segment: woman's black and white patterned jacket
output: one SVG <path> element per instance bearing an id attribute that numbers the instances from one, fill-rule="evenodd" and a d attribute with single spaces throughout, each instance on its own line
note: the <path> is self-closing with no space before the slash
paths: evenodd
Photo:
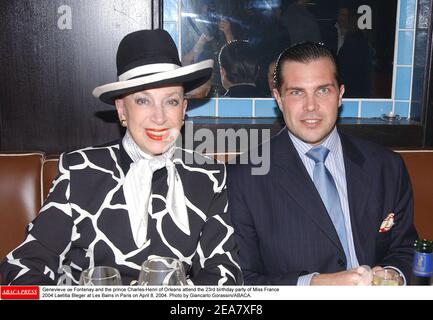
<path id="1" fill-rule="evenodd" d="M 116 267 L 120 271 L 124 285 L 137 280 L 142 262 L 152 255 L 174 257 L 182 261 L 190 282 L 196 285 L 227 285 L 242 284 L 242 274 L 238 263 L 237 250 L 227 206 L 225 165 L 195 153 L 177 148 L 173 161 L 183 184 L 190 228 L 190 236 L 180 231 L 167 212 L 165 198 L 167 191 L 167 172 L 164 167 L 153 174 L 151 199 L 152 209 L 148 222 L 148 241 L 139 249 L 134 242 L 128 216 L 122 184 L 132 161 L 123 148 L 121 140 L 101 147 L 91 147 L 63 154 L 59 162 L 59 173 L 37 218 L 28 226 L 24 242 L 7 256 L 0 266 L 4 284 L 77 284 L 81 271 L 93 266 L 104 265 Z"/>

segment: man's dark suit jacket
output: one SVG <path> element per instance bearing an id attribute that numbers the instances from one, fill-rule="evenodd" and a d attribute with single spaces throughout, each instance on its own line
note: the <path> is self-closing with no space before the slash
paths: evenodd
<path id="1" fill-rule="evenodd" d="M 245 98 L 258 97 L 260 96 L 258 89 L 253 85 L 244 84 L 240 85 L 234 85 L 228 89 L 228 90 L 224 95 L 223 97 L 241 98 Z"/>
<path id="2" fill-rule="evenodd" d="M 331 220 L 309 175 L 288 135 L 287 129 L 283 129 L 280 133 L 269 141 L 270 145 L 270 172 L 266 175 L 251 175 L 252 165 L 240 164 L 229 166 L 229 179 L 228 184 L 229 208 L 235 230 L 236 239 L 240 248 L 240 259 L 246 284 L 267 285 L 295 285 L 299 276 L 315 272 L 324 273 L 332 273 L 346 270 L 346 261 L 343 249 Z M 348 197 L 355 250 L 360 265 L 381 266 L 389 265 L 401 269 L 409 282 L 413 252 L 412 247 L 417 234 L 413 224 L 413 206 L 412 191 L 407 171 L 401 158 L 398 154 L 370 142 L 340 134 L 346 172 Z M 378 233 L 382 222 L 391 213 L 395 213 L 395 224 L 388 232 Z"/>

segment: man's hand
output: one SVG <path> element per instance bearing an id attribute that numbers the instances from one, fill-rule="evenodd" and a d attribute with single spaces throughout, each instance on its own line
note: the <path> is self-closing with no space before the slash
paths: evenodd
<path id="1" fill-rule="evenodd" d="M 219 30 L 223 32 L 225 36 L 226 40 L 227 44 L 228 43 L 234 40 L 234 36 L 231 27 L 231 23 L 227 20 L 221 20 L 218 24 L 218 26 Z"/>
<path id="2" fill-rule="evenodd" d="M 372 272 L 368 266 L 360 266 L 360 267 L 336 273 L 328 274 L 320 274 L 313 276 L 310 285 L 332 285 L 339 286 L 350 285 L 354 286 L 361 285 L 371 285 L 372 277 Z"/>
<path id="3" fill-rule="evenodd" d="M 208 36 L 203 33 L 200 37 L 197 42 L 194 46 L 193 51 L 195 53 L 201 53 L 205 44 L 213 39 L 213 37 Z"/>

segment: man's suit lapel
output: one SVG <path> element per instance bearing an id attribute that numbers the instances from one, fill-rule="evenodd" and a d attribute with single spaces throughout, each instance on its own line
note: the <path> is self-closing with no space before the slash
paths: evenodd
<path id="1" fill-rule="evenodd" d="M 271 163 L 276 166 L 272 168 L 273 178 L 296 203 L 304 209 L 301 214 L 307 214 L 311 219 L 338 248 L 343 251 L 341 244 L 332 222 L 314 185 L 294 146 L 289 137 L 287 130 L 282 130 L 274 140 L 274 144 L 271 145 Z M 298 214 L 296 211 L 289 214 Z"/>
<path id="2" fill-rule="evenodd" d="M 364 225 L 363 220 L 365 219 L 366 209 L 365 209 L 368 199 L 370 187 L 370 177 L 368 174 L 368 168 L 366 168 L 366 160 L 364 155 L 351 140 L 348 136 L 340 133 L 344 160 L 347 185 L 347 189 L 349 206 L 352 230 L 357 257 L 360 262 L 364 261 L 363 257 L 363 253 L 360 249 L 368 236 L 368 234 L 364 234 L 364 231 L 362 227 Z"/>

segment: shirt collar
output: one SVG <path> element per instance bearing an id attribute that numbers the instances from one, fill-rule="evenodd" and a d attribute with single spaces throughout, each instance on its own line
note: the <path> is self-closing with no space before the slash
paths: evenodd
<path id="1" fill-rule="evenodd" d="M 127 174 L 133 161 L 126 151 L 123 145 L 122 140 L 119 141 L 120 162 L 120 166 L 123 171 L 125 178 Z M 154 180 L 158 180 L 164 177 L 166 172 L 165 167 L 154 172 L 153 178 Z M 175 153 L 177 157 L 181 157 L 176 153 Z"/>
<path id="2" fill-rule="evenodd" d="M 340 139 L 338 133 L 336 126 L 334 126 L 334 128 L 328 136 L 320 145 L 325 147 L 329 149 L 330 153 L 334 154 L 338 152 L 338 147 Z M 288 131 L 290 139 L 291 139 L 298 153 L 301 154 L 305 155 L 313 146 L 301 140 L 294 135 L 289 131 Z"/>

